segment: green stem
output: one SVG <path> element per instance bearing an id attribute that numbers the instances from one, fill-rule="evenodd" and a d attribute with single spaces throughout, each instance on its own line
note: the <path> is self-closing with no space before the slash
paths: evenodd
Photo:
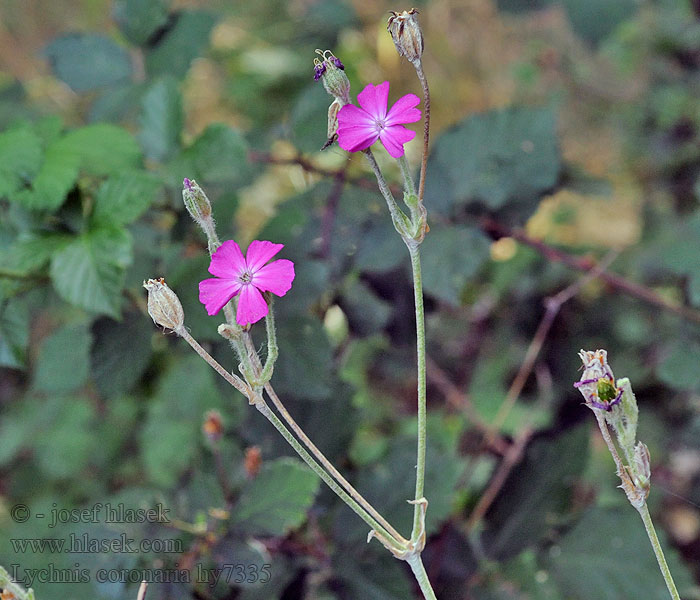
<path id="1" fill-rule="evenodd" d="M 269 307 L 269 312 L 265 319 L 267 338 L 267 354 L 265 364 L 260 374 L 259 383 L 262 385 L 270 381 L 277 358 L 279 353 L 277 341 L 274 315 L 272 301 Z"/>
<path id="2" fill-rule="evenodd" d="M 416 195 L 415 185 L 411 174 L 410 167 L 406 158 L 405 154 L 400 157 L 397 160 L 401 170 L 404 181 L 404 190 L 406 194 L 411 194 Z"/>
<path id="3" fill-rule="evenodd" d="M 417 343 L 417 406 L 418 428 L 415 499 L 417 501 L 422 499 L 424 495 L 425 461 L 426 457 L 426 368 L 425 345 L 425 326 L 421 266 L 419 248 L 418 244 L 408 245 L 411 258 L 413 276 Z M 414 518 L 412 536 L 412 541 L 421 534 L 421 506 L 417 503 L 414 507 Z"/>
<path id="4" fill-rule="evenodd" d="M 370 149 L 362 151 L 366 156 L 375 175 L 379 189 L 386 201 L 395 227 L 404 240 L 410 239 L 411 222 L 398 205 L 385 179 L 373 154 Z"/>
<path id="5" fill-rule="evenodd" d="M 641 507 L 637 509 L 643 521 L 649 538 L 662 574 L 669 592 L 673 600 L 681 600 L 667 563 L 660 543 L 658 539 L 646 502 Z"/>
<path id="6" fill-rule="evenodd" d="M 266 403 L 260 398 L 255 404 L 256 408 L 266 417 L 292 447 L 307 464 L 347 505 L 375 531 L 382 536 L 389 545 L 402 553 L 406 548 L 344 491 L 338 484 L 313 458 L 272 411 Z"/>
<path id="7" fill-rule="evenodd" d="M 406 559 L 410 566 L 415 577 L 426 600 L 437 600 L 424 567 L 420 554 L 413 554 Z"/>

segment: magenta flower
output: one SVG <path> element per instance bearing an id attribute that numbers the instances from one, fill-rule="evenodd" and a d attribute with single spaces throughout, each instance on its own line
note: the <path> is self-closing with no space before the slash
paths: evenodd
<path id="1" fill-rule="evenodd" d="M 369 84 L 357 95 L 360 107 L 350 104 L 344 105 L 338 114 L 338 142 L 341 148 L 353 152 L 366 149 L 379 139 L 392 157 L 397 158 L 404 154 L 403 145 L 415 137 L 415 132 L 405 128 L 402 124 L 420 121 L 421 111 L 415 107 L 421 100 L 414 94 L 408 94 L 399 99 L 387 112 L 388 91 L 391 84 L 387 81 L 377 86 Z"/>
<path id="2" fill-rule="evenodd" d="M 284 296 L 291 287 L 295 275 L 294 266 L 290 260 L 282 259 L 265 264 L 283 248 L 283 244 L 277 244 L 267 241 L 253 241 L 249 246 L 245 258 L 236 242 L 228 239 L 212 255 L 208 271 L 216 277 L 201 281 L 199 285 L 199 300 L 204 304 L 209 315 L 216 315 L 234 296 L 239 295 L 236 322 L 242 326 L 258 321 L 268 314 L 269 308 L 261 293 L 269 291 L 278 296 Z"/>

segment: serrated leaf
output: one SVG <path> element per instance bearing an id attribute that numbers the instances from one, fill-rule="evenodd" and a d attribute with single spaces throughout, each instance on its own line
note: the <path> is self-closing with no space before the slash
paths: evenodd
<path id="1" fill-rule="evenodd" d="M 168 19 L 168 10 L 169 2 L 165 0 L 114 0 L 113 5 L 113 18 L 126 38 L 133 44 L 141 45 L 148 41 L 149 37 L 166 24 Z"/>
<path id="2" fill-rule="evenodd" d="M 581 473 L 585 465 L 587 454 L 587 428 L 579 427 L 554 437 L 544 436 L 534 439 L 527 448 L 524 459 L 513 469 L 485 518 L 485 527 L 483 535 L 483 546 L 488 556 L 501 560 L 512 557 L 528 546 L 533 545 L 547 532 L 547 526 L 557 513 L 565 509 L 576 477 Z"/>
<path id="3" fill-rule="evenodd" d="M 421 254 L 424 289 L 429 294 L 455 305 L 460 305 L 460 295 L 464 287 L 488 259 L 490 245 L 489 241 L 481 231 L 473 227 L 456 225 L 448 227 L 432 228 L 421 247 Z"/>
<path id="4" fill-rule="evenodd" d="M 23 368 L 25 364 L 27 346 L 29 339 L 29 313 L 26 304 L 19 298 L 11 298 L 0 303 L 0 366 L 14 368 Z"/>
<path id="5" fill-rule="evenodd" d="M 84 92 L 130 79 L 132 71 L 130 57 L 124 49 L 108 37 L 96 34 L 85 34 L 79 33 L 62 36 L 54 40 L 45 48 L 44 53 L 48 60 L 55 75 L 66 83 L 76 92 Z"/>
<path id="6" fill-rule="evenodd" d="M 181 95 L 175 80 L 171 78 L 166 78 L 152 84 L 145 93 L 142 99 L 142 110 L 140 118 L 141 131 L 138 135 L 146 156 L 152 160 L 161 161 L 165 160 L 178 150 L 180 145 L 179 140 L 184 120 Z"/>
<path id="7" fill-rule="evenodd" d="M 42 148 L 41 139 L 29 129 L 24 127 L 9 130 L 0 134 L 0 197 L 7 196 L 19 189 L 26 182 L 32 179 L 39 169 L 42 157 Z"/>
<path id="8" fill-rule="evenodd" d="M 183 11 L 177 15 L 172 26 L 162 37 L 154 48 L 147 53 L 146 58 L 147 70 L 150 76 L 171 75 L 177 78 L 183 78 L 186 74 L 192 61 L 199 56 L 208 45 L 210 32 L 216 21 L 215 16 L 199 11 Z"/>
<path id="9" fill-rule="evenodd" d="M 56 151 L 65 155 L 67 160 L 75 160 L 81 169 L 92 175 L 109 175 L 127 169 L 138 166 L 141 158 L 141 152 L 137 143 L 131 134 L 123 128 L 114 125 L 101 123 L 80 128 L 68 133 L 55 143 Z"/>
<path id="10" fill-rule="evenodd" d="M 119 229 L 99 228 L 82 235 L 54 254 L 51 261 L 50 273 L 55 289 L 66 301 L 91 311 L 118 317 L 121 300 L 121 292 L 125 270 L 131 260 L 131 251 L 132 241 L 128 232 Z"/>
<path id="11" fill-rule="evenodd" d="M 629 505 L 614 509 L 591 508 L 549 553 L 545 562 L 570 600 L 586 600 L 592 598 L 603 600 L 617 600 L 623 598 L 642 598 L 650 600 L 666 600 L 669 595 L 639 515 Z M 675 553 L 665 545 L 662 534 L 662 542 L 669 566 L 681 595 L 692 587 L 692 577 Z"/>
<path id="12" fill-rule="evenodd" d="M 561 158 L 557 142 L 555 116 L 552 110 L 544 108 L 513 107 L 470 116 L 439 137 L 430 156 L 426 183 L 425 204 L 442 214 L 449 214 L 461 205 L 479 203 L 493 210 L 503 209 L 508 203 L 519 203 L 528 213 L 535 210 L 539 197 L 556 184 L 561 166 Z"/>
<path id="13" fill-rule="evenodd" d="M 49 234 L 35 237 L 19 238 L 8 248 L 0 251 L 0 263 L 6 268 L 19 273 L 26 274 L 42 269 L 49 261 L 52 254 L 70 242 L 72 236 L 61 234 Z"/>
<path id="14" fill-rule="evenodd" d="M 157 178 L 145 171 L 133 171 L 112 176 L 102 184 L 96 196 L 94 211 L 92 217 L 94 223 L 98 225 L 110 225 L 117 226 L 129 224 L 134 221 L 146 211 L 155 198 L 157 192 L 161 185 Z"/>
<path id="15" fill-rule="evenodd" d="M 318 490 L 320 482 L 319 477 L 297 459 L 281 458 L 264 464 L 257 476 L 243 491 L 239 500 L 232 511 L 232 524 L 246 532 L 259 535 L 283 535 L 302 524 Z"/>
<path id="16" fill-rule="evenodd" d="M 37 389 L 49 393 L 63 393 L 73 391 L 81 387 L 87 380 L 89 372 L 89 353 L 91 342 L 90 332 L 85 324 L 63 326 L 44 340 L 38 357 L 34 384 Z"/>

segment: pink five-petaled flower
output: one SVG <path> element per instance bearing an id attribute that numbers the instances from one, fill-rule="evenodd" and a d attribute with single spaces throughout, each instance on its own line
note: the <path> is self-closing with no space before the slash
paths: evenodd
<path id="1" fill-rule="evenodd" d="M 368 148 L 379 139 L 392 157 L 397 158 L 404 154 L 403 145 L 415 137 L 415 132 L 405 128 L 402 124 L 420 121 L 421 111 L 415 108 L 421 100 L 414 94 L 408 94 L 402 97 L 387 111 L 387 104 L 390 83 L 387 81 L 379 85 L 368 84 L 357 96 L 360 107 L 350 104 L 343 106 L 338 115 L 338 142 L 341 148 L 350 152 L 354 152 Z"/>
<path id="2" fill-rule="evenodd" d="M 257 322 L 268 314 L 269 308 L 261 293 L 269 291 L 278 296 L 284 296 L 291 287 L 295 274 L 293 262 L 282 259 L 265 264 L 283 248 L 283 244 L 277 244 L 267 241 L 254 241 L 249 244 L 246 258 L 237 243 L 227 239 L 212 255 L 208 271 L 216 277 L 201 281 L 199 285 L 199 300 L 204 304 L 209 315 L 216 315 L 234 296 L 239 295 L 236 322 L 241 326 Z"/>

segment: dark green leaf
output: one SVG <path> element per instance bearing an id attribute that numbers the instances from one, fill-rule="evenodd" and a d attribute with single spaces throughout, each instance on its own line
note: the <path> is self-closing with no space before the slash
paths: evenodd
<path id="1" fill-rule="evenodd" d="M 249 533 L 261 535 L 283 535 L 302 524 L 318 490 L 320 479 L 306 466 L 296 459 L 281 458 L 264 464 L 258 475 L 244 490 L 232 513 L 234 525 Z"/>
<path id="2" fill-rule="evenodd" d="M 35 387 L 42 391 L 53 394 L 73 391 L 84 385 L 87 380 L 89 372 L 89 353 L 91 342 L 91 336 L 86 324 L 64 326 L 50 335 L 43 343 L 37 361 L 35 380 Z"/>
<path id="3" fill-rule="evenodd" d="M 118 317 L 125 269 L 131 261 L 131 238 L 127 231 L 116 229 L 100 228 L 82 235 L 53 255 L 50 270 L 51 278 L 58 293 L 67 301 L 88 310 Z"/>
<path id="4" fill-rule="evenodd" d="M 587 41 L 596 44 L 602 41 L 607 37 L 623 22 L 634 18 L 638 4 L 633 0 L 620 0 L 616 2 L 609 2 L 605 0 L 588 0 L 584 2 L 577 0 L 558 0 L 564 5 L 568 18 L 575 33 Z"/>
<path id="5" fill-rule="evenodd" d="M 138 45 L 143 45 L 153 33 L 167 23 L 169 0 L 115 0 L 113 4 L 113 15 L 115 21 L 126 38 L 132 43 Z"/>
<path id="6" fill-rule="evenodd" d="M 0 303 L 0 367 L 23 368 L 25 364 L 27 346 L 29 339 L 29 313 L 25 302 L 20 298 L 11 298 Z"/>
<path id="7" fill-rule="evenodd" d="M 493 210 L 501 209 L 511 202 L 521 204 L 530 212 L 534 211 L 540 196 L 556 184 L 561 166 L 561 160 L 557 142 L 555 116 L 552 109 L 513 107 L 470 116 L 439 137 L 430 156 L 426 186 L 426 205 L 443 214 L 449 214 L 459 205 L 480 203 Z"/>
<path id="8" fill-rule="evenodd" d="M 533 545 L 547 532 L 547 523 L 552 523 L 557 514 L 567 506 L 576 477 L 581 473 L 586 463 L 588 431 L 586 427 L 578 427 L 556 437 L 544 436 L 537 438 L 528 446 L 524 459 L 512 471 L 486 516 L 483 543 L 488 555 L 498 560 L 514 556 L 529 545 Z"/>
<path id="9" fill-rule="evenodd" d="M 364 552 L 364 556 L 351 555 L 347 552 L 339 552 L 334 566 L 348 592 L 348 597 L 366 600 L 406 600 L 412 597 L 411 584 L 408 576 L 399 562 L 383 549 Z"/>
<path id="10" fill-rule="evenodd" d="M 173 25 L 158 42 L 156 46 L 146 55 L 146 63 L 148 72 L 150 76 L 171 75 L 177 78 L 183 78 L 188 70 L 191 62 L 200 55 L 208 45 L 210 32 L 216 20 L 214 16 L 200 11 L 184 11 L 179 13 Z"/>
<path id="11" fill-rule="evenodd" d="M 113 84 L 130 78 L 132 70 L 129 55 L 124 49 L 109 38 L 98 34 L 70 34 L 58 38 L 53 41 L 45 48 L 44 53 L 48 60 L 55 75 L 66 83 L 76 92 L 82 92 Z"/>
<path id="12" fill-rule="evenodd" d="M 150 334 L 152 323 L 147 317 L 136 313 L 129 313 L 121 323 L 107 318 L 97 321 L 93 327 L 94 342 L 91 354 L 92 375 L 102 395 L 112 397 L 128 391 L 141 376 L 148 366 L 151 352 Z"/>
<path id="13" fill-rule="evenodd" d="M 422 267 L 424 288 L 427 293 L 455 305 L 459 305 L 461 292 L 469 281 L 489 258 L 490 242 L 478 228 L 457 225 L 449 227 L 435 227 L 428 233 L 421 248 Z"/>
<path id="14" fill-rule="evenodd" d="M 42 154 L 42 147 L 41 140 L 34 132 L 27 128 L 17 128 L 0 133 L 0 197 L 7 196 L 19 189 L 24 183 L 29 181 L 35 176 L 41 164 Z"/>
<path id="15" fill-rule="evenodd" d="M 700 391 L 700 341 L 679 337 L 670 344 L 666 351 L 665 358 L 657 365 L 656 372 L 660 380 L 675 389 L 690 391 Z"/>
<path id="16" fill-rule="evenodd" d="M 700 262 L 698 258 L 700 254 L 700 209 L 690 217 L 668 227 L 659 251 L 663 262 L 667 268 L 680 275 L 685 275 L 690 279 L 689 290 L 690 301 L 696 306 L 700 306 Z"/>
<path id="17" fill-rule="evenodd" d="M 152 203 L 161 184 L 155 177 L 144 171 L 133 171 L 119 174 L 110 178 L 102 184 L 98 192 L 92 217 L 95 225 L 110 225 L 117 226 L 129 224 L 138 218 Z"/>
<path id="18" fill-rule="evenodd" d="M 35 237 L 19 238 L 8 248 L 0 252 L 0 263 L 7 269 L 26 274 L 42 269 L 49 261 L 52 254 L 70 242 L 71 236 L 60 234 L 49 234 Z"/>
<path id="19" fill-rule="evenodd" d="M 574 600 L 586 600 L 592 598 L 599 600 L 617 600 L 623 598 L 642 598 L 652 600 L 666 600 L 669 595 L 641 520 L 633 508 L 626 505 L 616 509 L 593 508 L 589 510 L 577 524 L 548 554 L 547 565 L 568 597 Z M 662 535 L 662 543 L 669 566 L 681 594 L 692 587 L 692 577 L 673 551 L 665 544 Z"/>
<path id="20" fill-rule="evenodd" d="M 183 124 L 183 117 L 182 100 L 176 80 L 169 78 L 164 78 L 151 85 L 142 98 L 142 112 L 140 118 L 141 129 L 139 138 L 146 156 L 153 160 L 162 161 L 168 158 L 179 149 L 179 140 Z"/>

